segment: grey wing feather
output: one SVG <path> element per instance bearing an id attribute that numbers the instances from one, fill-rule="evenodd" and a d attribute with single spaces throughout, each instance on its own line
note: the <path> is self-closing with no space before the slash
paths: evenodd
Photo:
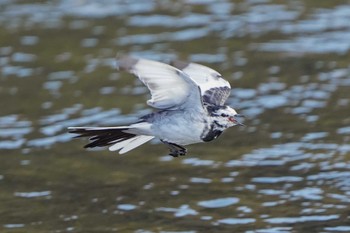
<path id="1" fill-rule="evenodd" d="M 221 106 L 224 105 L 231 92 L 229 87 L 225 86 L 221 86 L 223 87 L 217 87 L 211 88 L 207 90 L 202 94 L 203 102 L 206 103 L 212 103 L 212 104 Z"/>
<path id="2" fill-rule="evenodd" d="M 231 88 L 230 84 L 226 80 L 222 78 L 221 74 L 214 70 L 208 67 L 199 64 L 193 63 L 188 63 L 180 61 L 173 61 L 172 65 L 190 76 L 190 78 L 194 80 L 199 86 L 201 90 L 202 99 L 204 103 L 212 104 L 221 106 L 225 103 L 231 92 Z"/>

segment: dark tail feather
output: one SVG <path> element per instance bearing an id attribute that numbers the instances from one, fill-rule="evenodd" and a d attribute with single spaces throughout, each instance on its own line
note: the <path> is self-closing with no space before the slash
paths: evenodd
<path id="1" fill-rule="evenodd" d="M 95 127 L 68 127 L 69 133 L 79 134 L 74 138 L 86 137 L 90 137 L 88 138 L 93 142 L 91 142 L 83 147 L 86 148 L 102 147 L 114 144 L 119 141 L 122 141 L 130 139 L 136 136 L 135 134 L 127 133 L 123 131 L 128 130 L 128 127 L 103 128 Z"/>

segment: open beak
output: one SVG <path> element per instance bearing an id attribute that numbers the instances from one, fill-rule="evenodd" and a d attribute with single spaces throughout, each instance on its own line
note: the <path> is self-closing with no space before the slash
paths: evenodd
<path id="1" fill-rule="evenodd" d="M 245 126 L 245 125 L 237 120 L 237 116 L 238 118 L 242 117 L 243 119 L 244 115 L 238 114 L 237 114 L 233 117 L 229 117 L 229 120 L 235 124 L 241 126 Z"/>

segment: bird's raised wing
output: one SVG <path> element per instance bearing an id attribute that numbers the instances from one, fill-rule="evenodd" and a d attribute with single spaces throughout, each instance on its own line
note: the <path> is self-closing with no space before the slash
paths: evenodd
<path id="1" fill-rule="evenodd" d="M 147 86 L 151 93 L 151 99 L 147 101 L 147 104 L 158 109 L 178 109 L 185 108 L 189 106 L 193 107 L 194 106 L 202 107 L 202 101 L 199 87 L 189 76 L 182 71 L 170 65 L 155 61 L 127 56 L 117 59 L 118 68 L 125 70 L 135 75 Z"/>
<path id="2" fill-rule="evenodd" d="M 199 64 L 193 63 L 188 63 L 180 61 L 173 61 L 172 64 L 175 67 L 181 70 L 188 75 L 198 84 L 201 90 L 202 98 L 204 103 L 212 104 L 222 106 L 230 95 L 231 89 L 229 82 L 222 78 L 221 74 L 214 70 L 208 67 Z"/>

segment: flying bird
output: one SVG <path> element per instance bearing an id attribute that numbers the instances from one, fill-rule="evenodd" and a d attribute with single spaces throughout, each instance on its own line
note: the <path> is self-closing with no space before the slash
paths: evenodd
<path id="1" fill-rule="evenodd" d="M 186 155 L 187 150 L 184 146 L 191 144 L 211 141 L 220 136 L 225 129 L 237 125 L 243 125 L 238 118 L 241 117 L 234 109 L 225 104 L 231 90 L 230 84 L 216 71 L 208 67 L 199 64 L 174 61 L 171 65 L 151 60 L 138 58 L 130 56 L 124 56 L 117 60 L 117 65 L 119 70 L 124 70 L 137 76 L 149 90 L 151 94 L 151 99 L 146 102 L 151 107 L 158 109 L 158 111 L 140 117 L 138 121 L 127 126 L 105 127 L 68 127 L 70 133 L 79 134 L 75 137 L 89 137 L 90 143 L 84 146 L 86 148 L 103 147 L 108 146 L 110 151 L 117 151 L 121 154 L 125 153 L 149 141 L 154 138 L 158 139 L 169 147 L 171 156 L 176 157 Z"/>

